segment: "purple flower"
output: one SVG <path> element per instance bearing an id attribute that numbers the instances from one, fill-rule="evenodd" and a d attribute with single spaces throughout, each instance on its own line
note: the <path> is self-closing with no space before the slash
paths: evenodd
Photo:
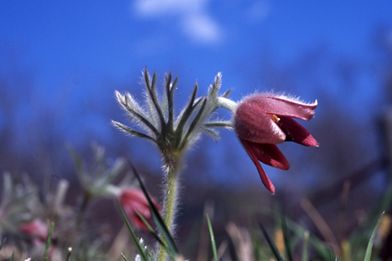
<path id="1" fill-rule="evenodd" d="M 47 240 L 48 232 L 48 227 L 46 223 L 45 223 L 40 219 L 36 218 L 36 219 L 23 223 L 19 226 L 19 230 L 23 233 L 35 239 L 39 239 L 40 241 L 44 242 Z"/>
<path id="2" fill-rule="evenodd" d="M 124 188 L 121 192 L 119 196 L 119 200 L 129 218 L 137 228 L 146 230 L 147 228 L 145 224 L 141 219 L 139 215 L 143 216 L 147 221 L 152 221 L 152 215 L 149 206 L 148 201 L 144 194 L 141 190 L 134 188 Z M 159 207 L 154 198 L 153 201 L 157 208 Z"/>
<path id="3" fill-rule="evenodd" d="M 234 115 L 234 127 L 238 137 L 257 169 L 263 183 L 268 190 L 274 194 L 275 188 L 271 181 L 264 171 L 259 161 L 274 167 L 285 170 L 289 169 L 289 164 L 287 160 L 276 145 L 286 141 L 292 141 L 307 146 L 317 147 L 318 143 L 315 139 L 306 129 L 296 122 L 293 118 L 305 120 L 309 120 L 313 117 L 315 108 L 317 107 L 317 100 L 313 103 L 305 103 L 299 100 L 285 96 L 281 96 L 268 93 L 259 93 L 245 98 L 239 103 Z"/>

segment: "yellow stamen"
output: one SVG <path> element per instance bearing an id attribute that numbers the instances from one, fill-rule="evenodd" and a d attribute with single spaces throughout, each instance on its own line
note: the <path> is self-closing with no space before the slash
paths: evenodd
<path id="1" fill-rule="evenodd" d="M 273 114 L 272 115 L 272 120 L 277 123 L 278 121 L 279 123 L 280 119 L 277 115 Z"/>

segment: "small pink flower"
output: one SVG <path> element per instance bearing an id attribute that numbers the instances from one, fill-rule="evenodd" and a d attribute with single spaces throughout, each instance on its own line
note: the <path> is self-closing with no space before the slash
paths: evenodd
<path id="1" fill-rule="evenodd" d="M 39 239 L 41 241 L 46 241 L 48 234 L 48 228 L 47 224 L 42 221 L 42 220 L 37 218 L 31 221 L 24 223 L 23 223 L 19 226 L 19 230 L 23 233 L 35 239 Z"/>
<path id="2" fill-rule="evenodd" d="M 152 217 L 147 199 L 141 190 L 134 188 L 127 188 L 122 190 L 119 196 L 120 202 L 129 218 L 137 228 L 142 229 L 146 229 L 145 225 L 138 215 L 137 212 L 142 216 L 148 221 L 150 221 Z"/>
<path id="3" fill-rule="evenodd" d="M 315 108 L 317 107 L 317 100 L 313 103 L 308 104 L 295 99 L 284 96 L 280 96 L 269 93 L 261 93 L 246 97 L 239 103 L 234 116 L 234 127 L 238 137 L 257 169 L 263 183 L 268 190 L 274 194 L 275 188 L 271 181 L 264 171 L 259 161 L 277 168 L 285 170 L 289 169 L 289 164 L 287 160 L 276 145 L 286 141 L 292 141 L 307 146 L 317 147 L 318 143 L 315 139 L 306 129 L 296 122 L 293 118 L 305 120 L 309 120 L 313 117 Z"/>

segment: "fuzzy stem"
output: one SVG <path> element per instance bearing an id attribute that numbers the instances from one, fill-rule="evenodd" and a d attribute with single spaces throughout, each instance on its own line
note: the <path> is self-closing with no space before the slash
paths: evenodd
<path id="1" fill-rule="evenodd" d="M 175 228 L 175 220 L 177 208 L 177 200 L 179 183 L 178 178 L 180 170 L 180 157 L 170 156 L 165 158 L 165 162 L 167 170 L 166 171 L 163 206 L 164 220 L 165 224 L 168 228 L 172 236 L 174 236 Z M 159 245 L 158 260 L 161 261 L 165 261 L 167 257 L 165 250 Z"/>

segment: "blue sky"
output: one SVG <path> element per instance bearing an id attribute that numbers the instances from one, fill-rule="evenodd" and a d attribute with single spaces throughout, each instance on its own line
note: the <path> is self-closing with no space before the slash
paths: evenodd
<path id="1" fill-rule="evenodd" d="M 284 68 L 306 53 L 319 47 L 325 48 L 338 57 L 349 57 L 355 61 L 372 60 L 370 52 L 371 39 L 378 28 L 385 26 L 390 28 L 392 24 L 392 2 L 387 0 L 371 1 L 307 1 L 253 0 L 240 1 L 206 0 L 187 0 L 83 1 L 0 1 L 0 76 L 4 77 L 19 70 L 26 71 L 32 75 L 34 89 L 29 92 L 28 100 L 47 110 L 67 98 L 62 111 L 57 116 L 61 119 L 59 130 L 71 133 L 70 139 L 77 137 L 94 121 L 97 133 L 104 135 L 110 127 L 107 120 L 91 114 L 86 118 L 77 119 L 78 111 L 89 105 L 91 95 L 105 104 L 114 103 L 113 91 L 137 83 L 142 69 L 146 66 L 162 76 L 164 72 L 170 71 L 179 76 L 181 85 L 189 89 L 196 79 L 204 91 L 218 71 L 223 72 L 224 86 L 233 89 L 233 98 L 238 99 L 243 95 L 256 90 L 270 89 L 262 78 L 268 78 L 268 72 L 264 71 L 259 74 L 264 59 L 272 59 L 274 64 Z M 312 100 L 318 96 L 309 84 L 295 90 L 306 100 Z M 366 83 L 369 79 L 362 81 L 362 95 L 352 103 L 354 108 L 360 100 L 376 95 Z M 312 81 L 303 71 L 303 82 Z M 336 94 L 347 93 L 346 89 L 337 89 Z M 322 72 L 313 77 L 324 77 L 327 72 Z M 76 122 L 78 127 L 71 129 L 67 127 Z M 31 111 L 25 108 L 25 116 Z"/>
<path id="2" fill-rule="evenodd" d="M 244 58 L 256 55 L 268 47 L 274 51 L 275 59 L 282 63 L 286 63 L 309 48 L 319 45 L 327 45 L 338 53 L 359 56 L 364 56 L 369 37 L 375 27 L 391 23 L 390 11 L 392 7 L 390 1 L 272 1 L 260 0 L 256 1 L 166 0 L 137 0 L 135 1 L 68 1 L 64 2 L 42 1 L 2 1 L 0 11 L 0 42 L 3 48 L 14 50 L 21 56 L 21 60 L 34 69 L 40 84 L 54 86 L 72 77 L 101 80 L 101 77 L 115 77 L 121 79 L 131 77 L 145 66 L 161 72 L 172 70 L 181 75 L 207 83 L 217 71 L 223 71 L 228 83 L 241 84 L 240 80 L 235 77 L 236 64 L 243 62 Z"/>

